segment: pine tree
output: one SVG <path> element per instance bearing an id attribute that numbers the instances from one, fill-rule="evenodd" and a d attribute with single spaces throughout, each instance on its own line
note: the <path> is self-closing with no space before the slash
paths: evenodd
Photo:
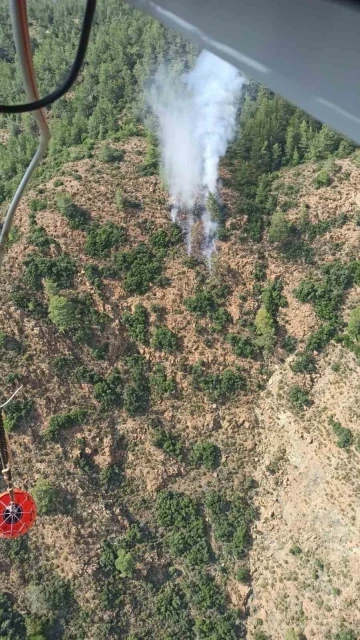
<path id="1" fill-rule="evenodd" d="M 282 243 L 286 241 L 289 235 L 290 229 L 290 225 L 286 218 L 284 213 L 280 211 L 276 211 L 273 215 L 271 221 L 268 236 L 270 242 L 275 243 Z"/>
<path id="2" fill-rule="evenodd" d="M 271 353 L 274 347 L 275 341 L 275 327 L 273 319 L 269 313 L 263 305 L 258 311 L 255 318 L 255 325 L 257 333 L 257 337 L 256 341 L 259 347 L 263 348 L 266 353 Z"/>

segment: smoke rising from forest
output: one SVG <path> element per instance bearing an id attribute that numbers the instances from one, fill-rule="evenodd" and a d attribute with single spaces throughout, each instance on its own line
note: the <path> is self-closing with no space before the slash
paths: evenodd
<path id="1" fill-rule="evenodd" d="M 149 102 L 158 119 L 159 127 L 158 133 L 161 150 L 163 172 L 173 204 L 172 217 L 175 222 L 180 212 L 187 211 L 187 227 L 189 252 L 191 252 L 191 230 L 195 220 L 194 207 L 201 211 L 201 218 L 203 226 L 203 251 L 209 259 L 215 248 L 216 232 L 218 224 L 206 205 L 209 193 L 216 195 L 220 159 L 225 153 L 228 145 L 234 135 L 238 100 L 243 85 L 245 81 L 233 66 L 207 51 L 203 51 L 199 56 L 193 69 L 179 78 L 167 68 L 161 68 L 158 72 L 149 95 Z"/>

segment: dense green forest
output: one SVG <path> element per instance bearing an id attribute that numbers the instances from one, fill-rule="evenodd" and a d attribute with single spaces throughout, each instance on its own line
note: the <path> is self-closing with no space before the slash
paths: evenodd
<path id="1" fill-rule="evenodd" d="M 237 282 L 239 303 L 244 312 L 236 327 L 227 304 L 236 274 L 209 273 L 199 259 L 184 256 L 182 230 L 175 225 L 156 227 L 152 220 L 141 219 L 142 203 L 126 195 L 126 180 L 122 175 L 112 193 L 119 215 L 130 210 L 137 231 L 146 232 L 146 242 L 135 242 L 126 224 L 95 218 L 65 192 L 63 164 L 91 159 L 94 185 L 100 172 L 111 183 L 125 155 L 120 145 L 131 138 L 139 138 L 146 148 L 135 175 L 147 177 L 160 174 L 156 131 L 147 130 L 144 89 L 161 63 L 171 66 L 178 75 L 191 68 L 198 53 L 194 47 L 147 16 L 116 0 L 99 1 L 85 66 L 73 90 L 48 110 L 52 136 L 48 155 L 35 178 L 36 198 L 31 198 L 27 233 L 16 228 L 10 241 L 24 240 L 27 249 L 20 277 L 11 283 L 10 306 L 22 314 L 20 323 L 39 326 L 45 341 L 60 350 L 47 363 L 56 387 L 71 385 L 67 407 L 50 399 L 45 428 L 37 426 L 31 434 L 41 464 L 52 457 L 58 468 L 71 469 L 63 487 L 57 474 L 54 483 L 43 468 L 30 488 L 36 499 L 40 517 L 76 516 L 79 528 L 87 522 L 83 496 L 100 507 L 96 518 L 121 513 L 121 535 L 96 535 L 96 540 L 78 533 L 86 569 L 73 580 L 57 574 L 51 557 L 24 538 L 4 546 L 1 563 L 14 569 L 18 592 L 4 584 L 0 596 L 0 640 L 235 640 L 246 636 L 247 601 L 241 613 L 228 602 L 227 583 L 233 580 L 249 594 L 251 583 L 248 556 L 252 543 L 251 527 L 258 516 L 254 503 L 257 482 L 224 464 L 222 482 L 217 485 L 217 472 L 232 450 L 199 435 L 190 443 L 163 418 L 161 402 L 174 401 L 177 412 L 183 399 L 169 361 L 188 379 L 188 396 L 206 398 L 198 413 L 222 408 L 239 394 L 258 393 L 269 377 L 269 363 L 277 348 L 282 360 L 297 349 L 297 340 L 278 325 L 278 316 L 287 303 L 281 278 L 266 279 L 266 257 L 260 242 L 264 237 L 279 258 L 306 266 L 315 264 L 314 241 L 330 229 L 343 227 L 349 218 L 341 213 L 324 222 L 311 223 L 305 210 L 299 222 L 288 222 L 285 213 L 296 205 L 296 186 L 277 183 L 281 170 L 317 160 L 315 188 L 331 185 L 335 161 L 356 152 L 355 145 L 265 88 L 250 81 L 245 87 L 239 106 L 236 135 L 223 162 L 225 187 L 230 187 L 235 206 L 221 212 L 220 239 L 226 241 L 233 231 L 239 248 L 249 246 L 253 263 L 251 288 Z M 359 310 L 352 311 L 346 336 L 340 314 L 347 290 L 360 281 L 359 261 L 355 260 L 323 266 L 300 283 L 294 294 L 299 303 L 311 303 L 319 325 L 292 364 L 292 371 L 300 377 L 316 372 L 315 349 L 319 354 L 335 336 L 358 354 Z M 167 466 L 177 465 L 179 478 L 189 477 L 198 483 L 195 494 L 165 486 L 153 496 L 139 495 L 128 479 L 123 458 L 99 470 L 86 438 L 66 435 L 89 424 L 99 441 L 107 428 L 112 440 L 112 449 L 133 453 L 136 445 L 116 430 L 115 422 L 141 419 L 152 447 L 163 453 Z M 74 57 L 84 8 L 84 0 L 34 0 L 28 4 L 34 58 L 41 95 L 51 91 L 63 79 Z M 166 314 L 158 299 L 143 298 L 130 308 L 126 298 L 146 295 L 156 286 L 163 292 L 171 283 L 164 269 L 171 259 L 180 256 L 183 266 L 194 274 L 194 290 L 186 292 L 180 312 L 189 313 L 197 339 L 208 348 L 221 346 L 241 361 L 238 366 L 210 368 L 202 359 L 191 363 L 183 349 L 184 338 L 168 327 Z M 32 115 L 0 116 L 0 202 L 2 215 L 38 143 Z M 24 97 L 11 32 L 7 3 L 0 0 L 0 79 L 2 103 L 20 102 Z M 22 380 L 18 371 L 36 364 L 36 354 L 13 335 L 13 326 L 0 333 L 0 357 L 6 369 L 4 397 Z M 57 213 L 69 232 L 82 237 L 83 261 L 76 253 L 68 254 L 36 219 L 48 206 Z M 6 429 L 20 432 L 37 415 L 30 382 L 24 397 L 9 405 L 5 415 Z M 110 305 L 106 289 L 108 282 L 121 282 L 124 294 L 115 319 L 120 327 L 116 340 L 124 345 L 118 367 L 109 347 Z M 292 385 L 287 400 L 295 414 L 310 406 L 310 386 Z M 331 424 L 344 449 L 353 446 L 353 436 L 332 418 Z M 95 607 L 83 604 L 79 595 L 89 587 L 96 596 Z M 87 388 L 88 396 L 72 402 L 72 389 Z M 202 473 L 213 482 L 211 490 L 202 493 Z M 254 640 L 269 640 L 259 621 Z M 337 640 L 356 640 L 350 635 L 330 635 Z M 42 185 L 56 176 L 49 193 Z M 73 482 L 79 478 L 80 490 L 75 498 Z M 270 473 L 276 476 L 277 465 L 269 462 Z M 144 349 L 151 350 L 153 360 L 144 358 Z M 69 172 L 80 184 L 82 175 Z M 92 572 L 86 573 L 89 555 Z M 286 639 L 301 640 L 295 633 Z"/>
<path id="2" fill-rule="evenodd" d="M 137 125 L 144 115 L 143 90 L 161 63 L 168 64 L 179 74 L 191 67 L 196 55 L 196 49 L 180 37 L 141 12 L 135 11 L 125 4 L 112 0 L 99 3 L 85 65 L 74 90 L 51 107 L 51 139 L 48 162 L 41 175 L 46 176 L 67 160 L 79 158 L 90 152 L 96 140 L 115 139 L 137 132 Z M 348 155 L 355 149 L 354 144 L 319 123 L 268 90 L 249 83 L 239 117 L 239 134 L 229 156 L 236 159 L 237 169 L 232 182 L 241 195 L 241 204 L 252 219 L 250 233 L 258 237 L 262 224 L 260 220 L 269 203 L 265 195 L 270 174 L 287 165 L 295 165 L 307 159 L 324 159 L 335 153 L 341 157 Z M 73 59 L 78 40 L 83 8 L 82 2 L 40 0 L 29 4 L 34 61 L 41 95 L 55 88 L 65 75 Z M 28 163 L 36 146 L 33 121 L 31 115 L 11 117 L 1 116 L 0 125 L 9 129 L 9 138 L 0 147 L 0 202 L 10 197 L 17 179 Z M 0 40 L 2 44 L 0 61 L 1 99 L 9 103 L 19 101 L 24 97 L 20 75 L 17 69 L 7 6 L 3 0 L 0 9 Z M 149 148 L 149 159 L 153 152 Z"/>

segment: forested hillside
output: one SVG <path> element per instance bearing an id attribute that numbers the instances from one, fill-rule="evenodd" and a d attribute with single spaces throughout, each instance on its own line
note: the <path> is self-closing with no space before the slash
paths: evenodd
<path id="1" fill-rule="evenodd" d="M 86 63 L 74 90 L 48 110 L 52 137 L 48 155 L 19 208 L 2 273 L 0 321 L 1 402 L 22 383 L 23 390 L 5 410 L 5 421 L 14 452 L 15 482 L 35 495 L 39 512 L 37 523 L 26 538 L 0 542 L 0 638 L 6 640 L 233 640 L 246 637 L 255 640 L 357 640 L 360 631 L 359 586 L 359 464 L 360 446 L 358 383 L 360 348 L 360 200 L 360 156 L 356 146 L 264 88 L 249 81 L 240 100 L 236 135 L 221 166 L 221 205 L 218 247 L 210 269 L 198 250 L 188 256 L 181 228 L 169 221 L 169 197 L 162 177 L 155 129 L 149 130 L 143 90 L 161 64 L 170 65 L 179 75 L 192 66 L 198 52 L 174 33 L 116 0 L 100 0 Z M 80 0 L 35 0 L 29 3 L 32 41 L 41 94 L 51 90 L 61 81 L 74 56 L 84 5 Z M 31 115 L 0 119 L 0 199 L 2 216 L 38 141 Z M 19 102 L 23 96 L 5 0 L 0 1 L 0 73 L 2 102 Z"/>

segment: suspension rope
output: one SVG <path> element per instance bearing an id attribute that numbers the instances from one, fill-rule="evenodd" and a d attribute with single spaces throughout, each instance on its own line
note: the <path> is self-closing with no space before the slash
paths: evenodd
<path id="1" fill-rule="evenodd" d="M 14 105 L 0 105 L 0 113 L 6 113 L 10 114 L 34 111 L 49 105 L 63 96 L 71 87 L 74 83 L 79 73 L 85 58 L 96 7 L 96 0 L 87 0 L 85 11 L 78 47 L 73 65 L 65 81 L 56 89 L 51 93 L 40 100 L 37 94 L 36 97 L 27 96 L 30 101 L 29 103 Z M 15 0 L 15 3 L 19 2 L 22 0 Z"/>
<path id="2" fill-rule="evenodd" d="M 9 451 L 8 440 L 6 436 L 5 428 L 4 427 L 3 413 L 4 412 L 0 411 L 0 456 L 2 468 L 2 473 L 4 473 L 4 470 L 8 468 L 9 464 L 9 457 L 10 459 Z"/>
<path id="3" fill-rule="evenodd" d="M 29 100 L 37 100 L 38 94 L 36 79 L 33 65 L 27 15 L 27 5 L 26 0 L 9 0 L 12 25 L 16 49 L 18 57 L 26 94 Z M 0 273 L 5 252 L 6 245 L 13 222 L 15 214 L 24 191 L 33 173 L 42 159 L 47 149 L 50 135 L 44 112 L 42 110 L 34 111 L 34 117 L 40 132 L 40 140 L 38 148 L 25 173 L 16 191 L 5 218 L 0 238 Z"/>
<path id="4" fill-rule="evenodd" d="M 11 505 L 14 503 L 14 488 L 13 486 L 11 469 L 12 459 L 9 439 L 5 429 L 4 422 L 3 410 L 13 399 L 22 388 L 21 385 L 11 396 L 7 401 L 0 406 L 0 454 L 1 470 L 10 498 Z"/>
<path id="5" fill-rule="evenodd" d="M 0 409 L 0 450 L 1 472 L 9 494 L 11 503 L 14 503 L 14 489 L 12 480 L 11 467 L 11 456 L 9 442 L 8 437 L 5 430 L 4 424 L 3 413 Z"/>
<path id="6" fill-rule="evenodd" d="M 20 386 L 12 395 L 4 404 L 0 405 L 0 409 L 2 409 L 6 407 L 12 400 L 22 388 L 22 386 Z"/>

